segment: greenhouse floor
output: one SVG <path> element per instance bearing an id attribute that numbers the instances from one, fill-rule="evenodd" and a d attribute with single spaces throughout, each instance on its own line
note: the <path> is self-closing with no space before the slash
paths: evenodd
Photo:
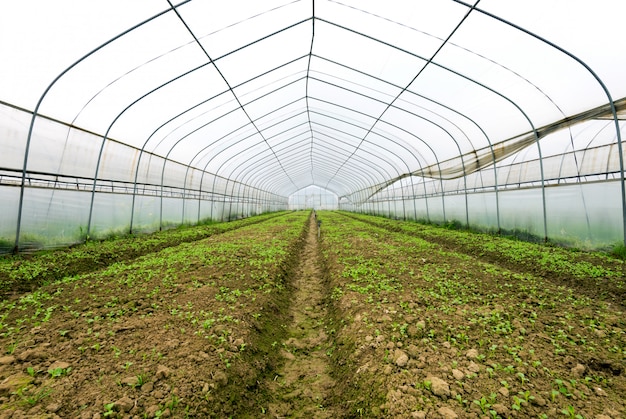
<path id="1" fill-rule="evenodd" d="M 149 236 L 97 243 L 39 255 L 10 257 L 1 260 L 0 348 L 0 418 L 53 418 L 256 417 L 541 418 L 568 417 L 575 418 L 618 419 L 626 416 L 626 367 L 625 262 L 594 253 L 585 253 L 369 216 L 325 211 L 316 213 L 322 224 L 319 233 L 312 213 L 300 211 L 265 215 L 228 223 L 174 230 Z"/>

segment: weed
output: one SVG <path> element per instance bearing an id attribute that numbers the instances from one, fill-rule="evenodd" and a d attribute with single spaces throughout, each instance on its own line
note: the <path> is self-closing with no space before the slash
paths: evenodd
<path id="1" fill-rule="evenodd" d="M 21 395 L 23 403 L 29 406 L 33 406 L 42 400 L 47 397 L 52 393 L 52 389 L 47 387 L 43 387 L 32 394 L 27 395 L 22 393 Z"/>
<path id="2" fill-rule="evenodd" d="M 622 260 L 626 260 L 626 245 L 622 243 L 618 243 L 620 244 L 617 244 L 612 248 L 611 253 L 612 256 Z"/>
<path id="3" fill-rule="evenodd" d="M 147 378 L 145 374 L 140 374 L 136 376 L 136 382 L 135 387 L 142 387 L 143 385 L 147 383 Z"/>

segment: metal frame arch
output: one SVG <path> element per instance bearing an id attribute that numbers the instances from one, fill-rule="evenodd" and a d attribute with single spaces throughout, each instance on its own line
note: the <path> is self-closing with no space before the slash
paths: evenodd
<path id="1" fill-rule="evenodd" d="M 325 156 L 325 160 L 319 161 L 321 162 L 317 164 L 325 163 L 329 158 L 333 158 L 334 157 Z M 260 160 L 255 164 L 260 164 L 263 162 Z M 341 149 L 337 149 L 340 150 L 337 152 L 343 152 L 345 151 Z M 254 168 L 251 166 L 249 166 L 249 169 L 251 170 Z M 363 185 L 367 185 L 366 181 L 365 183 L 364 181 Z M 254 176 L 254 172 L 251 171 L 250 174 L 251 172 Z M 245 179 L 247 175 L 244 175 L 244 179 Z M 321 187 L 321 185 L 318 184 L 316 185 Z M 358 177 L 355 177 L 355 179 L 358 179 Z M 335 190 L 333 189 L 328 189 L 331 190 Z M 251 180 L 254 178 L 250 178 Z"/>
<path id="2" fill-rule="evenodd" d="M 187 26 L 186 22 L 178 12 L 177 9 L 178 5 L 175 6 L 168 0 L 171 10 L 174 11 L 180 20 L 187 29 L 194 39 L 194 41 L 202 50 L 209 60 L 204 66 L 212 64 L 220 75 L 228 88 L 227 91 L 231 92 L 235 100 L 238 102 L 239 106 L 236 110 L 241 110 L 248 118 L 250 122 L 256 129 L 259 135 L 263 138 L 263 134 L 261 132 L 256 126 L 253 119 L 251 119 L 237 95 L 235 94 L 234 89 L 242 85 L 231 86 L 219 69 L 216 63 L 216 61 L 227 56 L 277 34 L 304 23 L 312 19 L 313 18 L 308 18 L 287 26 L 281 29 L 238 48 L 232 50 L 214 60 L 210 56 L 204 48 L 192 30 Z M 289 61 L 278 67 L 280 68 L 294 62 L 295 62 L 307 56 L 305 55 Z M 245 82 L 248 82 L 277 69 L 275 68 L 257 76 Z M 163 197 L 161 193 L 161 217 L 162 215 L 162 201 Z M 168 157 L 173 148 L 167 152 Z M 164 173 L 166 162 L 164 162 L 163 173 Z M 93 207 L 93 201 L 90 210 L 90 214 Z M 132 214 L 134 214 L 134 203 L 133 208 Z M 162 218 L 160 221 L 160 226 L 162 223 Z M 282 164 L 278 160 L 279 165 Z M 184 204 L 183 206 L 183 214 L 184 212 Z M 290 176 L 286 173 L 287 177 Z"/>
<path id="3" fill-rule="evenodd" d="M 456 75 L 489 91 L 502 98 L 515 107 L 529 124 L 535 136 L 535 142 L 541 156 L 541 149 L 539 143 L 536 129 L 531 119 L 516 102 L 499 92 L 457 71 L 437 63 L 433 59 L 437 52 L 433 56 L 430 60 L 419 55 L 395 46 L 386 42 L 338 24 L 323 19 L 317 18 L 321 21 L 369 39 L 400 51 L 431 64 L 452 74 Z M 540 166 L 542 185 L 542 199 L 544 226 L 544 237 L 547 241 L 547 216 L 545 192 L 545 184 L 543 170 L 543 164 L 541 161 Z M 470 5 L 460 2 L 460 0 L 454 0 L 473 10 L 481 11 L 475 7 L 478 1 L 474 5 Z M 445 43 L 436 51 L 438 51 L 446 44 Z M 463 20 L 470 14 L 468 13 Z M 626 215 L 626 205 L 625 208 L 625 217 Z M 422 72 L 420 72 L 414 79 Z M 448 40 L 452 35 L 451 33 Z M 626 237 L 626 228 L 625 235 Z"/>
<path id="4" fill-rule="evenodd" d="M 409 144 L 399 143 L 395 143 L 405 149 L 415 158 L 417 163 L 419 167 L 422 167 L 420 160 L 412 153 L 416 152 L 422 159 L 421 153 L 416 150 L 411 150 L 405 147 Z M 322 123 L 317 123 L 317 124 L 329 129 L 333 132 L 341 132 L 346 135 L 351 135 L 350 133 L 343 132 L 335 128 L 330 127 L 320 124 Z M 395 142 L 392 137 L 388 137 L 379 133 L 376 134 L 392 142 Z M 368 186 L 364 189 L 370 189 L 374 187 L 377 183 L 373 182 Z M 368 141 L 368 143 L 372 144 L 376 146 L 380 146 L 376 143 L 373 143 Z M 408 164 L 403 160 L 401 159 L 399 160 L 404 162 L 408 170 Z M 436 154 L 433 154 L 436 160 L 438 161 Z M 368 150 L 363 150 L 363 152 L 370 153 L 366 151 Z M 346 144 L 352 147 L 352 144 Z M 424 141 L 422 140 L 416 137 L 420 141 Z M 431 152 L 435 153 L 434 152 L 431 148 Z M 415 135 L 409 133 L 411 136 Z M 430 148 L 428 144 L 425 145 Z M 322 132 L 319 133 L 326 135 Z M 391 179 L 389 176 L 387 179 Z"/>
<path id="5" fill-rule="evenodd" d="M 275 156 L 278 164 L 282 166 L 282 164 L 273 151 L 272 147 L 267 141 L 248 113 L 245 109 L 240 99 L 235 92 L 233 88 L 209 54 L 197 38 L 195 34 L 187 24 L 187 23 L 179 13 L 176 7 L 172 4 L 170 0 L 167 0 L 173 10 L 179 18 L 181 22 L 187 29 L 196 42 L 196 43 L 216 69 L 230 90 L 233 96 L 238 103 L 240 108 L 255 129 Z M 284 170 L 286 177 L 289 178 L 289 174 Z M 309 18 L 301 22 L 304 22 L 310 20 Z"/>
<path id="6" fill-rule="evenodd" d="M 599 77 L 586 63 L 576 56 L 563 48 L 540 36 L 526 29 L 506 20 L 492 14 L 479 8 L 475 8 L 476 11 L 510 26 L 527 34 L 543 42 L 570 57 L 584 67 L 598 83 L 607 96 L 613 116 L 616 131 L 620 169 L 622 204 L 623 236 L 625 246 L 626 244 L 626 183 L 624 161 L 622 146 L 622 141 L 618 117 L 614 102 L 610 93 L 607 87 Z M 467 7 L 466 3 L 460 0 L 454 0 L 454 1 Z M 545 197 L 544 204 L 545 206 Z"/>
<path id="7" fill-rule="evenodd" d="M 206 169 L 211 162 L 213 158 L 217 156 L 218 155 L 214 155 L 211 159 L 208 160 L 203 169 L 199 187 L 201 191 L 204 178 L 204 174 L 206 173 Z M 194 157 L 193 157 L 192 161 L 198 159 L 200 161 L 205 157 L 200 155 L 205 152 L 205 150 L 209 147 L 207 146 L 198 151 Z M 200 210 L 200 199 L 199 197 L 198 206 L 198 220 L 200 216 L 200 214 L 199 216 Z M 217 142 L 220 140 L 216 140 L 213 144 Z M 247 136 L 243 139 L 248 138 Z M 224 149 L 222 152 L 225 151 Z M 224 138 L 223 136 L 222 139 Z"/>
<path id="8" fill-rule="evenodd" d="M 40 97 L 34 109 L 29 128 L 25 146 L 24 157 L 20 190 L 17 219 L 16 224 L 16 235 L 13 253 L 17 253 L 19 249 L 19 242 L 21 230 L 21 223 L 23 211 L 23 202 L 27 167 L 33 130 L 36 118 L 39 114 L 38 112 L 41 105 L 48 93 L 55 84 L 72 69 L 85 60 L 110 44 L 121 38 L 127 34 L 169 12 L 169 8 L 131 27 L 103 43 L 78 59 L 59 74 L 54 79 L 46 88 Z M 189 2 L 192 0 L 185 0 L 177 5 L 181 5 Z"/>
<path id="9" fill-rule="evenodd" d="M 319 167 L 324 168 L 325 166 L 330 167 L 328 160 L 335 160 L 335 157 L 326 158 L 326 156 L 322 161 L 315 163 Z M 366 184 L 363 179 L 360 179 L 360 178 L 356 176 L 352 176 L 348 175 L 347 177 L 348 179 L 352 179 L 352 181 L 356 183 L 359 182 L 364 182 L 361 184 L 366 185 Z M 317 184 L 314 186 L 317 186 L 323 189 L 334 191 L 334 193 L 338 193 L 337 192 L 330 188 L 323 188 L 321 185 Z M 260 180 L 260 185 L 268 181 L 267 178 Z M 290 195 L 297 191 L 291 191 Z M 303 188 L 298 189 L 299 190 Z"/>
<path id="10" fill-rule="evenodd" d="M 337 132 L 350 137 L 359 138 L 359 137 L 337 128 L 330 127 L 320 122 L 314 122 L 314 124 L 326 129 L 331 133 Z M 380 148 L 388 154 L 397 157 L 399 162 L 402 162 L 408 168 L 407 162 L 396 153 L 392 152 L 392 151 L 376 142 L 367 142 L 374 147 Z M 339 142 L 343 143 L 351 148 L 355 146 L 339 139 L 339 137 L 334 137 L 321 130 L 315 130 L 317 133 L 328 136 Z M 380 135 L 381 136 L 403 148 L 414 157 L 413 152 L 404 145 L 393 140 L 393 138 Z M 381 160 L 386 162 L 399 174 L 401 173 L 397 166 L 390 161 L 392 160 L 387 161 L 387 159 L 381 158 Z M 380 157 L 366 150 L 362 150 L 362 152 L 375 157 L 380 159 Z M 316 113 L 332 119 L 336 119 L 336 117 L 323 114 L 321 112 L 313 111 Z M 361 128 L 360 126 L 347 121 L 342 121 L 343 123 Z M 416 162 L 420 165 L 419 159 L 416 158 Z M 389 175 L 385 178 L 389 180 Z"/>
<path id="11" fill-rule="evenodd" d="M 499 233 L 501 229 L 500 224 L 499 196 L 497 177 L 497 169 L 495 165 L 496 159 L 492 141 L 482 127 L 475 120 L 453 108 L 439 102 L 433 99 L 420 94 L 407 88 L 406 92 L 414 95 L 437 105 L 454 113 L 471 122 L 471 124 L 478 128 L 485 138 L 491 151 L 494 164 L 493 168 L 494 172 L 496 200 L 496 207 L 498 231 Z M 336 65 L 386 84 L 398 89 L 401 89 L 401 87 L 380 78 L 343 64 L 318 55 L 315 57 Z M 423 108 L 427 111 L 435 114 L 444 119 L 449 121 L 452 125 L 457 126 L 454 123 L 436 112 L 432 109 Z M 398 106 L 395 108 L 407 112 L 411 112 L 402 107 Z M 419 116 L 417 113 L 413 115 Z M 459 131 L 463 132 L 460 128 Z"/>
<path id="12" fill-rule="evenodd" d="M 92 217 L 95 198 L 95 194 L 100 168 L 102 154 L 107 140 L 109 137 L 109 133 L 114 125 L 125 112 L 141 101 L 162 88 L 206 66 L 205 64 L 191 69 L 150 90 L 137 98 L 125 107 L 114 117 L 102 138 L 102 140 L 94 174 L 89 213 L 87 229 L 87 235 L 91 232 Z M 167 162 L 167 157 L 165 159 Z"/>
<path id="13" fill-rule="evenodd" d="M 214 122 L 232 113 L 240 110 L 240 108 L 236 107 L 220 115 L 196 128 L 179 139 L 172 145 L 166 156 L 162 170 L 162 180 L 169 155 L 175 147 L 179 145 L 182 141 L 201 130 L 209 126 Z M 203 151 L 225 139 L 230 135 L 239 130 L 249 126 L 249 124 L 243 124 L 232 131 L 217 139 L 207 145 L 203 148 L 195 155 L 187 166 L 188 170 L 190 168 L 194 161 Z M 283 85 L 268 93 L 247 103 L 246 105 L 288 86 L 302 79 L 300 78 Z M 252 134 L 239 139 L 236 143 L 229 146 L 215 155 L 214 157 L 229 149 L 230 147 L 243 141 L 256 134 Z M 202 170 L 202 175 L 200 184 L 200 188 L 202 185 L 202 181 L 208 165 L 212 160 L 212 158 Z M 302 99 L 299 99 L 288 103 L 282 107 L 278 108 L 274 111 L 290 105 Z M 187 175 L 185 175 L 184 185 L 183 189 L 185 189 Z M 162 201 L 163 197 L 161 194 L 161 214 L 162 212 Z M 257 78 L 256 77 L 237 86 L 241 85 Z M 280 68 L 292 62 L 287 63 L 276 68 Z M 184 216 L 184 200 L 183 202 L 183 218 Z M 213 189 L 215 188 L 215 176 Z M 223 92 L 218 95 L 224 94 L 226 92 Z M 162 225 L 162 219 L 159 224 Z M 261 117 L 265 117 L 267 114 Z M 212 97 L 217 97 L 217 95 Z"/>
<path id="14" fill-rule="evenodd" d="M 264 164 L 264 160 L 266 160 L 266 157 L 258 160 L 254 163 L 250 165 L 247 165 L 241 173 L 242 182 L 254 184 L 257 184 L 259 188 L 271 178 L 270 176 L 263 176 L 261 177 L 257 176 L 256 170 L 259 166 Z M 303 154 L 308 155 L 308 152 L 305 150 L 301 150 L 302 147 L 298 147 L 298 149 L 289 151 L 289 155 L 291 156 L 299 154 Z M 293 148 L 294 144 L 286 147 L 287 148 Z M 307 166 L 303 166 L 305 171 L 307 170 Z M 290 195 L 295 191 L 290 191 L 289 194 Z M 308 141 L 306 139 L 300 142 L 304 142 Z M 255 182 L 258 182 L 254 179 L 259 179 L 258 183 Z M 328 160 L 333 159 L 330 156 Z M 358 177 L 354 177 L 354 179 L 359 179 Z M 300 190 L 300 188 L 295 190 Z"/>

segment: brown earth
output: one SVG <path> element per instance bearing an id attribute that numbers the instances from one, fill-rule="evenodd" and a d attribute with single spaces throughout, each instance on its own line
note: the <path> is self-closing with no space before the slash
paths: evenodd
<path id="1" fill-rule="evenodd" d="M 313 218 L 293 213 L 259 233 L 250 226 L 111 264 L 72 281 L 40 287 L 37 292 L 50 297 L 38 306 L 31 294 L 17 294 L 2 304 L 23 302 L 24 310 L 14 310 L 0 320 L 16 330 L 0 339 L 0 419 L 39 418 L 133 418 L 285 417 L 512 418 L 524 417 L 619 419 L 626 417 L 625 318 L 612 295 L 594 299 L 592 286 L 571 287 L 561 278 L 466 251 L 448 242 L 409 243 L 403 234 L 364 224 L 343 223 L 342 216 L 325 212 L 321 240 Z M 48 307 L 54 307 L 49 321 L 40 322 Z M 299 236 L 283 235 L 294 224 Z M 100 283 L 103 269 L 112 272 Z M 267 252 L 281 260 L 265 259 Z M 154 271 L 145 270 L 149 259 Z M 285 254 L 271 252 L 280 247 Z"/>
<path id="2" fill-rule="evenodd" d="M 277 372 L 269 387 L 275 399 L 269 406 L 269 414 L 277 418 L 297 417 L 304 418 L 333 418 L 341 416 L 332 405 L 328 405 L 332 394 L 337 391 L 335 382 L 330 373 L 329 358 L 327 352 L 331 346 L 326 329 L 327 319 L 324 282 L 318 253 L 317 238 L 318 233 L 315 219 L 311 216 L 309 229 L 302 254 L 292 282 L 294 289 L 291 299 L 290 312 L 292 322 L 288 329 L 288 339 L 283 342 L 282 354 L 284 358 L 284 365 Z"/>

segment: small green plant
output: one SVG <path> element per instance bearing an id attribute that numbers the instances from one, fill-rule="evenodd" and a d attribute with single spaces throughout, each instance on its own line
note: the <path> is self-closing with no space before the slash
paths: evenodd
<path id="1" fill-rule="evenodd" d="M 143 385 L 147 383 L 147 378 L 145 374 L 140 374 L 136 376 L 136 382 L 135 387 L 142 387 Z"/>
<path id="2" fill-rule="evenodd" d="M 554 403 L 559 395 L 560 394 L 558 390 L 553 389 L 551 392 L 551 401 Z"/>
<path id="3" fill-rule="evenodd" d="M 172 412 L 177 408 L 180 402 L 179 398 L 175 395 L 177 394 L 172 394 L 170 400 L 165 403 L 165 408 L 169 408 Z"/>
<path id="4" fill-rule="evenodd" d="M 486 414 L 491 407 L 491 405 L 483 395 L 480 399 L 474 400 L 473 399 L 473 403 L 478 405 L 483 413 Z"/>
<path id="5" fill-rule="evenodd" d="M 571 419 L 584 419 L 582 415 L 578 414 L 575 413 L 575 409 L 573 406 L 569 405 L 568 407 L 561 410 L 561 414 L 562 413 L 567 416 Z"/>
<path id="6" fill-rule="evenodd" d="M 114 346 L 113 345 L 112 350 L 114 353 L 114 357 L 117 358 L 119 357 L 122 351 L 118 347 Z"/>
<path id="7" fill-rule="evenodd" d="M 524 401 L 529 402 L 530 402 L 535 399 L 535 397 L 531 395 L 530 391 L 526 390 L 528 391 L 522 392 L 517 393 L 522 397 Z"/>
<path id="8" fill-rule="evenodd" d="M 424 388 L 430 391 L 431 391 L 432 386 L 432 382 L 430 380 L 426 380 L 422 383 L 424 384 Z"/>
<path id="9" fill-rule="evenodd" d="M 104 405 L 104 411 L 103 415 L 104 417 L 108 417 L 115 416 L 116 414 L 116 412 L 114 410 L 114 403 L 109 403 Z"/>
<path id="10" fill-rule="evenodd" d="M 30 406 L 33 406 L 43 399 L 47 397 L 52 393 L 52 389 L 45 387 L 41 389 L 32 394 L 28 395 L 23 395 L 22 401 L 26 404 Z"/>
<path id="11" fill-rule="evenodd" d="M 48 372 L 51 377 L 52 378 L 56 378 L 67 375 L 72 369 L 71 367 L 63 368 L 58 367 L 60 368 L 56 368 L 48 370 Z"/>
<path id="12" fill-rule="evenodd" d="M 6 353 L 10 355 L 13 354 L 18 346 L 18 342 L 16 341 L 12 342 L 7 345 Z"/>
<path id="13" fill-rule="evenodd" d="M 572 395 L 569 391 L 564 382 L 560 379 L 555 379 L 554 383 L 557 386 L 558 392 L 568 398 L 572 397 Z"/>
<path id="14" fill-rule="evenodd" d="M 622 243 L 619 243 L 614 246 L 611 252 L 611 255 L 619 259 L 626 260 L 626 245 Z"/>

